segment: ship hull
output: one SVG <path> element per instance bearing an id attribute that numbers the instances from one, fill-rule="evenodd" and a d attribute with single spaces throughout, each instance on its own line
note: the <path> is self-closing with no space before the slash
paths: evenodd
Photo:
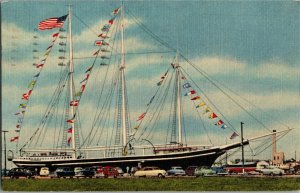
<path id="1" fill-rule="evenodd" d="M 173 166 L 181 166 L 185 168 L 192 165 L 205 166 L 211 166 L 218 157 L 226 152 L 217 148 L 216 148 L 212 149 L 191 151 L 173 153 L 165 154 L 147 155 L 139 156 L 129 156 L 102 158 L 95 158 L 67 159 L 61 160 L 45 161 L 36 159 L 30 160 L 23 160 L 19 158 L 12 160 L 14 164 L 20 167 L 38 167 L 36 168 L 45 167 L 49 167 L 51 171 L 59 167 L 80 167 L 103 166 L 117 166 L 122 168 L 142 166 L 142 167 L 149 166 L 156 166 L 166 170 Z"/>

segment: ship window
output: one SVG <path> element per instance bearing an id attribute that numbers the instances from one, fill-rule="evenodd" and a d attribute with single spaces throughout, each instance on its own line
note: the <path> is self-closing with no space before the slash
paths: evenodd
<path id="1" fill-rule="evenodd" d="M 276 156 L 274 156 L 274 160 L 276 160 Z"/>

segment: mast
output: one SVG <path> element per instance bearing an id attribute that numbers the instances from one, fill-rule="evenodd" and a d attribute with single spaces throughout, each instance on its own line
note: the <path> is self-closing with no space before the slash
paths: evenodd
<path id="1" fill-rule="evenodd" d="M 74 93 L 73 78 L 74 68 L 73 59 L 73 55 L 72 38 L 72 19 L 71 10 L 71 6 L 69 6 L 69 74 L 70 78 L 69 76 L 70 101 L 73 101 L 74 99 Z M 76 157 L 75 136 L 75 122 L 71 123 L 72 131 L 72 135 L 71 140 L 72 144 L 72 148 L 74 152 L 74 155 L 72 156 Z M 70 115 L 73 119 L 75 112 L 74 106 L 70 106 Z"/>
<path id="2" fill-rule="evenodd" d="M 125 32 L 124 25 L 124 14 L 125 16 L 124 9 L 124 4 L 122 1 L 121 14 L 121 64 L 120 68 L 121 74 L 120 72 L 121 79 L 122 93 L 122 113 L 121 117 L 122 129 L 123 141 L 122 139 L 123 145 L 123 147 L 125 147 L 127 143 L 128 139 L 126 138 L 129 136 L 127 136 L 126 119 L 127 112 L 126 111 L 126 98 L 125 94 L 126 94 L 124 69 L 125 69 L 125 51 L 124 34 L 124 30 Z"/>
<path id="3" fill-rule="evenodd" d="M 177 52 L 175 62 L 176 68 L 176 72 L 177 88 L 177 106 L 177 111 L 178 127 L 178 142 L 181 146 L 183 144 L 182 141 L 182 121 L 181 123 L 182 118 L 181 111 L 182 113 L 181 104 L 181 82 L 179 66 L 179 61 L 178 54 Z"/>

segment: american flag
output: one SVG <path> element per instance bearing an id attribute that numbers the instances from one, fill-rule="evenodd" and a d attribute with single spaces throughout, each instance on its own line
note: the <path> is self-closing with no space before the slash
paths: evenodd
<path id="1" fill-rule="evenodd" d="M 64 15 L 64 16 L 53 18 L 51 18 L 44 20 L 40 22 L 38 28 L 39 26 L 39 30 L 46 30 L 55 28 L 59 28 L 63 26 L 64 22 L 66 19 L 68 15 Z"/>

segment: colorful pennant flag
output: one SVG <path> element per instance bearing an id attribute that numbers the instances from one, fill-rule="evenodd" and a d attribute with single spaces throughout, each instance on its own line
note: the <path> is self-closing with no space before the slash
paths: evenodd
<path id="1" fill-rule="evenodd" d="M 186 84 L 183 84 L 183 88 L 185 88 L 186 89 L 191 87 L 192 86 L 188 83 L 184 83 Z"/>
<path id="2" fill-rule="evenodd" d="M 66 121 L 69 123 L 74 123 L 74 121 L 76 114 L 74 114 L 74 116 L 70 119 Z"/>
<path id="3" fill-rule="evenodd" d="M 191 100 L 199 100 L 200 98 L 200 96 L 196 96 L 196 97 L 191 98 Z"/>
<path id="4" fill-rule="evenodd" d="M 48 50 L 53 47 L 53 44 L 49 46 L 46 50 Z"/>
<path id="5" fill-rule="evenodd" d="M 160 86 L 162 84 L 163 80 L 162 80 L 158 82 L 157 85 L 158 86 Z"/>
<path id="6" fill-rule="evenodd" d="M 28 93 L 24 93 L 22 96 L 22 100 L 29 100 L 29 98 L 32 92 L 32 90 L 29 90 Z"/>
<path id="7" fill-rule="evenodd" d="M 217 126 L 222 125 L 224 122 L 221 120 L 220 120 L 216 123 L 214 124 Z"/>
<path id="8" fill-rule="evenodd" d="M 33 80 L 29 83 L 28 88 L 32 88 L 36 83 L 36 82 L 37 81 Z"/>
<path id="9" fill-rule="evenodd" d="M 191 91 L 185 94 L 184 96 L 186 96 L 196 94 L 196 91 L 195 90 L 191 90 Z"/>
<path id="10" fill-rule="evenodd" d="M 39 76 L 41 74 L 39 73 L 34 76 L 35 78 Z"/>
<path id="11" fill-rule="evenodd" d="M 22 104 L 19 105 L 20 108 L 26 108 L 27 104 L 22 103 Z"/>
<path id="12" fill-rule="evenodd" d="M 199 102 L 201 103 L 197 105 L 196 108 L 197 108 L 201 107 L 205 105 L 205 102 Z"/>
<path id="13" fill-rule="evenodd" d="M 113 10 L 112 14 L 115 15 L 117 15 L 119 12 L 121 8 L 120 6 L 119 8 L 118 8 L 114 10 Z"/>
<path id="14" fill-rule="evenodd" d="M 103 38 L 106 39 L 104 38 L 109 38 L 109 36 L 105 34 L 102 33 L 97 36 Z"/>
<path id="15" fill-rule="evenodd" d="M 81 87 L 81 92 L 83 93 L 85 89 L 85 85 L 84 83 Z"/>
<path id="16" fill-rule="evenodd" d="M 138 117 L 137 121 L 139 121 L 143 119 L 145 117 L 146 113 L 145 111 L 144 113 L 143 113 Z"/>
<path id="17" fill-rule="evenodd" d="M 204 109 L 203 114 L 210 112 L 211 112 L 211 109 L 208 107 Z"/>
<path id="18" fill-rule="evenodd" d="M 70 145 L 71 139 L 73 138 L 69 137 L 67 143 L 68 141 L 68 145 Z"/>
<path id="19" fill-rule="evenodd" d="M 209 116 L 210 120 L 211 119 L 217 118 L 217 115 L 215 113 L 211 113 Z"/>
<path id="20" fill-rule="evenodd" d="M 230 137 L 231 140 L 238 136 L 239 136 L 235 131 Z"/>
<path id="21" fill-rule="evenodd" d="M 72 133 L 73 132 L 73 128 L 72 127 L 68 129 L 68 133 Z"/>
<path id="22" fill-rule="evenodd" d="M 112 19 L 107 22 L 111 25 L 113 25 L 114 21 L 114 19 Z"/>
<path id="23" fill-rule="evenodd" d="M 221 126 L 222 129 L 226 129 L 228 126 L 224 124 L 224 125 Z"/>
<path id="24" fill-rule="evenodd" d="M 70 102 L 70 106 L 78 106 L 79 102 L 79 100 L 75 100 Z"/>
<path id="25" fill-rule="evenodd" d="M 150 100 L 148 104 L 146 105 L 149 106 L 151 104 L 155 97 L 155 94 Z"/>
<path id="26" fill-rule="evenodd" d="M 14 142 L 18 140 L 19 138 L 17 135 L 16 137 L 12 137 L 10 140 L 10 142 Z"/>
<path id="27" fill-rule="evenodd" d="M 39 30 L 46 30 L 56 28 L 61 28 L 63 25 L 68 15 L 64 15 L 64 16 L 52 18 L 47 19 L 40 22 L 38 26 Z"/>
<path id="28" fill-rule="evenodd" d="M 17 124 L 19 125 L 16 125 L 16 128 L 21 128 L 21 125 Z"/>
<path id="29" fill-rule="evenodd" d="M 75 92 L 75 97 L 80 97 L 82 94 L 81 90 L 80 92 L 79 90 L 76 94 Z"/>
<path id="30" fill-rule="evenodd" d="M 84 78 L 80 83 L 84 83 L 82 82 L 87 81 L 90 75 L 91 74 L 86 74 L 85 80 Z"/>
<path id="31" fill-rule="evenodd" d="M 59 33 L 56 33 L 51 36 L 53 37 L 58 37 Z"/>
<path id="32" fill-rule="evenodd" d="M 43 64 L 39 64 L 35 67 L 37 68 L 41 68 L 45 65 Z"/>

